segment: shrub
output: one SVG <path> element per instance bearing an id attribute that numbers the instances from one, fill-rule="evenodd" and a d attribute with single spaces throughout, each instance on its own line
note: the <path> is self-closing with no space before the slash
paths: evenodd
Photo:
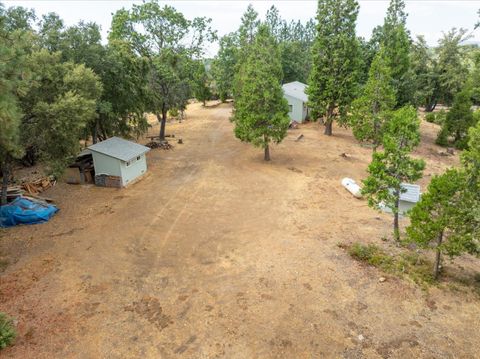
<path id="1" fill-rule="evenodd" d="M 0 350 L 3 349 L 12 344 L 16 336 L 16 331 L 13 322 L 13 320 L 4 313 L 0 312 Z"/>
<path id="2" fill-rule="evenodd" d="M 443 109 L 436 113 L 435 118 L 435 123 L 439 125 L 443 125 L 444 124 L 446 120 L 447 112 Z"/>
<path id="3" fill-rule="evenodd" d="M 178 109 L 177 108 L 173 108 L 169 110 L 169 115 L 172 117 L 178 117 L 179 113 Z"/>
<path id="4" fill-rule="evenodd" d="M 435 142 L 437 145 L 444 146 L 444 147 L 449 145 L 448 136 L 448 134 L 444 127 L 439 132 L 437 136 L 437 138 Z"/>
<path id="5" fill-rule="evenodd" d="M 430 112 L 425 115 L 425 120 L 430 123 L 436 123 L 436 115 L 434 113 Z"/>
<path id="6" fill-rule="evenodd" d="M 359 243 L 354 243 L 349 249 L 349 254 L 354 258 L 360 261 L 364 261 L 373 266 L 383 268 L 381 269 L 387 270 L 391 268 L 392 262 L 392 257 L 389 256 L 382 250 L 377 246 L 373 244 L 366 245 L 366 246 Z"/>

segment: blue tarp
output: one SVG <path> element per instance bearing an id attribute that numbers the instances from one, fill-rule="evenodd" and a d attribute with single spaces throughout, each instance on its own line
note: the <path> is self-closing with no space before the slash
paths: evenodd
<path id="1" fill-rule="evenodd" d="M 15 198 L 15 200 L 8 204 L 0 207 L 0 227 L 9 227 L 21 224 L 33 224 L 46 222 L 58 211 L 57 207 L 53 205 L 34 202 L 22 197 Z"/>

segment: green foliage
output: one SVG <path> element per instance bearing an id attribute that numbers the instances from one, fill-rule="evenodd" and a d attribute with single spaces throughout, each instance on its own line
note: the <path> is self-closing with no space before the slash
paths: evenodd
<path id="1" fill-rule="evenodd" d="M 363 90 L 362 96 L 353 101 L 351 111 L 350 122 L 355 138 L 360 141 L 367 141 L 373 143 L 375 149 L 381 144 L 383 133 L 383 129 L 390 116 L 390 112 L 393 108 L 395 104 L 395 94 L 391 85 L 392 81 L 389 69 L 385 61 L 384 54 L 381 50 L 375 57 L 370 68 L 368 80 Z"/>
<path id="2" fill-rule="evenodd" d="M 425 116 L 425 120 L 430 123 L 435 123 L 436 121 L 436 115 L 433 113 L 427 113 Z"/>
<path id="3" fill-rule="evenodd" d="M 393 86 L 396 92 L 397 108 L 413 102 L 412 96 L 413 92 L 411 87 L 412 85 L 410 69 L 410 52 L 411 40 L 406 25 L 406 20 L 407 16 L 405 12 L 405 5 L 404 0 L 391 0 L 387 12 L 382 30 L 381 40 L 381 44 L 384 49 L 387 62 L 391 72 Z"/>
<path id="4" fill-rule="evenodd" d="M 0 129 L 0 165 L 3 165 L 8 158 L 21 156 L 22 152 L 19 140 L 19 127 L 22 114 L 20 108 L 17 94 L 24 91 L 25 82 L 22 79 L 22 75 L 25 76 L 26 58 L 26 53 L 23 45 L 24 37 L 21 32 L 9 33 L 5 32 L 0 27 Z"/>
<path id="5" fill-rule="evenodd" d="M 194 95 L 196 99 L 200 101 L 205 105 L 206 101 L 210 99 L 212 94 L 210 87 L 210 78 L 207 72 L 205 64 L 203 60 L 197 60 L 193 65 L 195 68 L 193 76 L 193 81 Z"/>
<path id="6" fill-rule="evenodd" d="M 393 263 L 392 257 L 388 256 L 381 248 L 374 244 L 364 245 L 360 243 L 356 242 L 349 247 L 348 251 L 351 256 L 357 260 L 365 262 L 371 265 L 376 267 L 380 267 L 385 270 L 391 268 Z"/>
<path id="7" fill-rule="evenodd" d="M 326 0 L 318 2 L 317 19 L 317 33 L 312 51 L 313 60 L 312 71 L 310 75 L 308 91 L 309 99 L 309 105 L 314 120 L 324 115 L 325 134 L 332 135 L 332 123 L 336 118 L 341 124 L 345 124 L 348 108 L 356 95 L 360 62 L 359 61 L 359 44 L 355 34 L 355 26 L 359 9 L 358 1 L 352 0 Z"/>
<path id="8" fill-rule="evenodd" d="M 15 339 L 17 334 L 12 319 L 8 317 L 5 313 L 0 312 L 0 350 L 5 348 L 13 343 Z"/>
<path id="9" fill-rule="evenodd" d="M 412 44 L 410 57 L 412 78 L 414 89 L 414 101 L 415 105 L 424 107 L 426 112 L 433 111 L 438 101 L 439 93 L 439 87 L 438 64 L 426 42 L 424 36 L 417 36 L 417 41 Z"/>
<path id="10" fill-rule="evenodd" d="M 60 53 L 49 53 L 45 50 L 31 54 L 30 63 L 32 78 L 28 90 L 22 98 L 22 107 L 25 114 L 22 123 L 22 142 L 26 148 L 33 148 L 38 155 L 47 162 L 53 174 L 59 175 L 68 161 L 78 153 L 80 147 L 79 142 L 82 130 L 88 122 L 95 118 L 96 102 L 102 93 L 102 86 L 97 75 L 83 65 L 76 65 L 70 62 L 62 62 Z"/>
<path id="11" fill-rule="evenodd" d="M 237 62 L 237 38 L 235 33 L 223 36 L 220 40 L 220 48 L 212 64 L 212 73 L 215 80 L 216 90 L 221 101 L 223 102 L 233 94 L 233 81 L 235 74 L 235 70 Z"/>
<path id="12" fill-rule="evenodd" d="M 307 81 L 311 68 L 311 49 L 316 30 L 314 21 L 310 20 L 303 24 L 299 21 L 292 21 L 288 23 L 281 17 L 278 10 L 273 6 L 266 12 L 265 23 L 278 47 L 283 76 L 282 82 L 298 81 L 303 82 Z M 239 77 L 234 75 L 241 70 L 242 65 L 245 61 L 261 22 L 257 13 L 251 4 L 242 17 L 240 26 L 238 30 L 221 38 L 219 51 L 213 62 L 212 71 L 216 91 L 219 97 L 223 101 L 232 96 L 235 98 L 237 93 L 241 92 L 242 83 L 235 83 L 234 79 Z"/>
<path id="13" fill-rule="evenodd" d="M 216 40 L 216 33 L 210 27 L 211 19 L 200 17 L 189 20 L 174 8 L 166 5 L 162 8 L 157 0 L 152 0 L 138 5 L 134 4 L 130 11 L 123 9 L 116 12 L 112 20 L 112 30 L 109 36 L 109 40 L 122 42 L 137 55 L 145 59 L 145 64 L 147 69 L 145 99 L 146 109 L 156 114 L 160 124 L 160 139 L 165 139 L 165 127 L 168 110 L 173 107 L 184 108 L 192 92 L 191 80 L 195 66 L 191 62 L 204 54 L 204 43 Z"/>
<path id="14" fill-rule="evenodd" d="M 265 149 L 265 159 L 269 161 L 268 149 L 271 141 L 279 144 L 286 135 L 289 123 L 287 103 L 283 96 L 283 91 L 280 84 L 281 70 L 278 50 L 266 26 L 262 25 L 259 28 L 245 63 L 237 74 L 236 82 L 243 84 L 235 100 L 234 114 L 235 132 L 236 137 L 244 141 Z"/>
<path id="15" fill-rule="evenodd" d="M 437 258 L 433 274 L 437 277 L 442 254 L 452 257 L 458 256 L 466 252 L 475 255 L 480 255 L 480 244 L 478 240 L 480 224 L 480 190 L 479 186 L 480 170 L 480 123 L 470 129 L 469 134 L 468 150 L 464 151 L 462 155 L 462 169 L 450 169 L 441 175 L 434 177 L 428 187 L 427 193 L 423 194 L 421 199 L 412 210 L 410 214 L 411 223 L 407 230 L 409 241 L 415 243 L 423 248 L 434 248 L 437 252 Z"/>
<path id="16" fill-rule="evenodd" d="M 399 206 L 399 199 L 400 195 L 403 190 L 401 184 L 404 182 L 413 182 L 417 180 L 421 177 L 425 164 L 423 160 L 410 158 L 409 153 L 420 143 L 419 122 L 415 108 L 408 106 L 395 111 L 385 128 L 383 138 L 383 151 L 374 153 L 372 161 L 367 170 L 369 175 L 363 182 L 364 186 L 361 192 L 367 197 L 369 206 L 378 209 L 383 205 L 391 209 L 394 214 L 394 234 L 396 239 L 399 240 L 399 228 L 398 224 Z"/>
<path id="17" fill-rule="evenodd" d="M 443 38 L 439 40 L 439 45 L 436 50 L 436 52 L 438 59 L 438 69 L 439 93 L 438 95 L 441 102 L 449 106 L 452 104 L 457 93 L 461 92 L 465 85 L 468 74 L 468 70 L 465 63 L 465 55 L 460 45 L 464 41 L 469 38 L 466 34 L 468 30 L 464 29 L 455 29 L 455 28 L 444 34 Z"/>
<path id="18" fill-rule="evenodd" d="M 471 99 L 471 94 L 470 90 L 466 88 L 457 94 L 452 107 L 447 114 L 441 130 L 437 139 L 437 144 L 444 145 L 448 144 L 448 138 L 450 135 L 453 139 L 453 144 L 458 148 L 462 149 L 466 148 L 468 140 L 468 130 L 470 127 L 475 125 L 475 118 L 471 109 L 472 104 Z"/>
<path id="19" fill-rule="evenodd" d="M 391 255 L 387 253 L 378 246 L 374 244 L 365 245 L 357 242 L 349 246 L 348 247 L 348 252 L 353 258 L 357 260 L 378 268 L 387 273 L 402 277 L 406 277 L 416 283 L 425 287 L 428 285 L 433 283 L 433 276 L 430 270 L 431 264 L 428 260 L 415 253 L 403 253 L 396 255 Z"/>
<path id="20" fill-rule="evenodd" d="M 427 192 L 423 194 L 421 199 L 411 211 L 410 214 L 411 223 L 407 230 L 409 239 L 424 248 L 430 247 L 436 241 L 444 232 L 449 231 L 448 241 L 444 240 L 437 248 L 452 255 L 456 254 L 455 236 L 450 231 L 454 229 L 456 225 L 452 221 L 458 208 L 457 205 L 461 198 L 461 194 L 465 181 L 464 174 L 460 171 L 454 169 L 450 169 L 440 176 L 434 176 L 431 181 L 428 187 Z"/>
<path id="21" fill-rule="evenodd" d="M 477 50 L 473 55 L 473 61 L 474 65 L 470 80 L 472 88 L 472 100 L 475 105 L 480 105 L 480 51 Z"/>

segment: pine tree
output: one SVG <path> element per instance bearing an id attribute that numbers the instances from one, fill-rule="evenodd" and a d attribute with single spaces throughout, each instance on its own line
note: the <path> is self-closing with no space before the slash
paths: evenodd
<path id="1" fill-rule="evenodd" d="M 357 140 L 371 142 L 375 151 L 381 143 L 384 128 L 392 110 L 395 104 L 395 94 L 391 84 L 392 81 L 389 68 L 386 63 L 383 50 L 381 50 L 375 57 L 370 68 L 368 80 L 363 90 L 362 96 L 357 99 L 352 103 L 352 107 L 350 119 L 350 124 L 353 130 L 353 133 Z"/>
<path id="2" fill-rule="evenodd" d="M 464 183 L 464 175 L 462 171 L 451 169 L 439 176 L 433 177 L 428 187 L 427 192 L 423 194 L 421 199 L 410 212 L 411 225 L 407 228 L 408 241 L 413 242 L 424 248 L 430 248 L 434 247 L 436 251 L 436 258 L 434 268 L 434 278 L 437 279 L 440 271 L 441 257 L 442 253 L 446 253 L 452 256 L 461 254 L 466 249 L 464 245 L 468 245 L 468 239 L 465 243 L 463 237 L 454 231 L 458 226 L 455 220 L 458 216 L 458 206 L 461 202 Z"/>
<path id="3" fill-rule="evenodd" d="M 426 112 L 430 112 L 434 110 L 439 99 L 439 84 L 438 65 L 436 60 L 432 55 L 424 36 L 417 36 L 417 41 L 413 43 L 410 56 L 411 60 L 412 79 L 414 86 L 414 101 L 415 105 L 424 107 Z"/>
<path id="4" fill-rule="evenodd" d="M 471 99 L 471 93 L 470 89 L 466 88 L 455 96 L 455 99 L 452 107 L 446 116 L 446 119 L 438 135 L 437 144 L 444 145 L 448 145 L 448 137 L 452 135 L 455 147 L 462 149 L 466 148 L 468 139 L 468 131 L 470 127 L 475 125 L 475 120 L 471 108 L 472 104 Z"/>
<path id="5" fill-rule="evenodd" d="M 280 83 L 281 73 L 281 68 L 278 51 L 266 25 L 260 25 L 247 58 L 241 69 L 236 76 L 236 81 L 243 84 L 235 99 L 234 114 L 232 119 L 235 124 L 235 136 L 245 142 L 251 143 L 255 146 L 264 148 L 264 159 L 269 162 L 270 158 L 269 146 L 271 142 L 280 143 L 286 135 L 289 123 L 288 108 Z"/>
<path id="6" fill-rule="evenodd" d="M 414 159 L 409 156 L 410 152 L 420 143 L 419 122 L 416 111 L 412 106 L 406 106 L 395 111 L 392 115 L 391 119 L 385 127 L 382 143 L 383 143 L 383 151 L 374 153 L 372 161 L 368 168 L 369 176 L 363 181 L 364 187 L 361 192 L 367 196 L 369 206 L 378 209 L 383 205 L 391 209 L 394 215 L 393 229 L 394 237 L 398 242 L 400 238 L 399 225 L 399 207 L 400 195 L 403 190 L 401 183 L 406 182 L 412 182 L 418 180 L 421 176 L 425 165 L 424 160 Z"/>
<path id="7" fill-rule="evenodd" d="M 6 26 L 7 20 L 3 15 L 0 6 L 0 168 L 3 179 L 1 187 L 0 200 L 0 206 L 7 203 L 6 191 L 11 171 L 12 160 L 21 156 L 23 151 L 19 138 L 19 133 L 22 114 L 17 94 L 23 92 L 26 82 L 24 80 L 27 76 L 26 53 L 29 43 L 26 39 L 25 33 L 21 31 L 8 31 Z"/>
<path id="8" fill-rule="evenodd" d="M 413 95 L 412 83 L 410 77 L 410 50 L 411 40 L 408 32 L 406 28 L 406 21 L 407 15 L 405 12 L 405 5 L 404 0 L 391 0 L 387 12 L 382 30 L 382 38 L 381 43 L 384 47 L 388 64 L 390 68 L 393 81 L 393 85 L 396 91 L 397 99 L 397 107 L 403 106 L 409 103 L 413 102 L 412 93 Z"/>
<path id="9" fill-rule="evenodd" d="M 313 63 L 308 87 L 309 105 L 312 111 L 312 115 L 315 119 L 324 116 L 325 135 L 332 135 L 332 125 L 335 118 L 340 124 L 345 124 L 348 108 L 356 95 L 359 67 L 359 44 L 355 34 L 355 26 L 359 9 L 358 1 L 353 0 L 319 0 L 317 14 L 317 35 L 312 49 Z"/>
<path id="10" fill-rule="evenodd" d="M 439 276 L 442 255 L 447 255 L 452 258 L 466 252 L 478 256 L 480 252 L 480 244 L 478 240 L 480 232 L 480 122 L 476 127 L 472 127 L 469 131 L 468 149 L 462 153 L 462 166 L 458 169 L 450 169 L 441 175 L 433 178 L 426 192 L 410 213 L 411 223 L 407 230 L 408 240 L 424 248 L 434 248 L 436 252 L 436 258 L 434 268 L 434 278 Z"/>
<path id="11" fill-rule="evenodd" d="M 236 34 L 232 34 L 224 35 L 220 40 L 220 48 L 212 64 L 212 73 L 215 81 L 216 89 L 221 101 L 224 102 L 233 95 L 233 81 L 235 74 L 235 69 L 237 65 L 238 58 L 237 49 L 237 44 L 238 40 Z"/>

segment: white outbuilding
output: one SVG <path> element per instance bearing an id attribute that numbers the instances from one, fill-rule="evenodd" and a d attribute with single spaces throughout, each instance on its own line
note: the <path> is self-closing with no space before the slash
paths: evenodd
<path id="1" fill-rule="evenodd" d="M 291 120 L 300 123 L 304 122 L 308 115 L 308 106 L 307 108 L 308 97 L 306 93 L 307 85 L 297 81 L 287 83 L 282 86 L 284 92 L 284 96 L 288 102 L 289 108 L 289 116 Z"/>
<path id="2" fill-rule="evenodd" d="M 147 172 L 146 154 L 151 148 L 117 137 L 113 137 L 106 140 L 90 146 L 88 148 L 92 155 L 93 159 L 95 174 L 95 184 L 99 186 L 110 187 L 125 187 Z"/>
<path id="3" fill-rule="evenodd" d="M 415 184 L 401 183 L 402 192 L 400 194 L 399 210 L 399 214 L 404 215 L 415 206 L 416 203 L 419 202 L 421 197 L 420 186 Z M 391 213 L 391 209 L 384 205 L 380 205 L 381 209 L 385 212 Z"/>

